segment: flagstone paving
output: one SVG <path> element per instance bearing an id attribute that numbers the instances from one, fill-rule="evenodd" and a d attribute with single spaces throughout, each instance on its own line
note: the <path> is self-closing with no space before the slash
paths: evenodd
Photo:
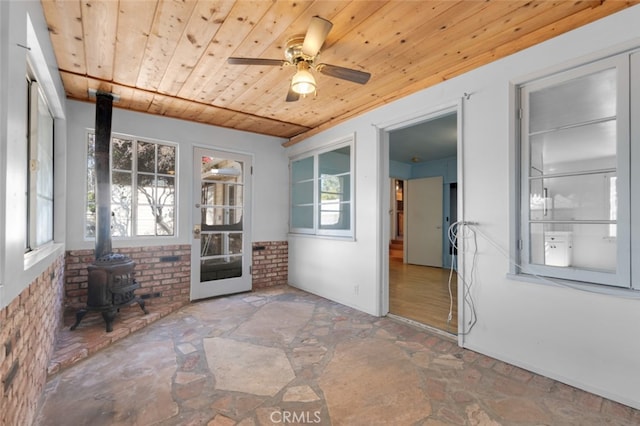
<path id="1" fill-rule="evenodd" d="M 245 294 L 241 294 L 193 303 L 151 324 L 51 377 L 44 392 L 36 425 L 84 425 L 239 425 L 244 426 L 302 424 L 331 425 L 627 425 L 640 424 L 640 412 L 622 405 L 459 347 L 455 340 L 387 318 L 377 318 L 290 287 L 279 287 Z"/>

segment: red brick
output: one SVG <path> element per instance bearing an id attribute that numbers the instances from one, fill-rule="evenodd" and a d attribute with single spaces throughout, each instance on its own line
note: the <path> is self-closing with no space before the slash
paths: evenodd
<path id="1" fill-rule="evenodd" d="M 62 300 L 62 291 L 65 262 L 62 257 L 56 260 L 17 297 L 9 305 L 0 311 L 1 326 L 0 331 L 0 345 L 11 341 L 12 350 L 8 357 L 2 350 L 0 356 L 0 374 L 5 375 L 13 365 L 14 360 L 19 359 L 19 367 L 10 387 L 0 400 L 0 410 L 7 424 L 32 424 L 38 400 L 46 379 L 48 362 L 53 352 L 53 336 L 60 325 Z"/>

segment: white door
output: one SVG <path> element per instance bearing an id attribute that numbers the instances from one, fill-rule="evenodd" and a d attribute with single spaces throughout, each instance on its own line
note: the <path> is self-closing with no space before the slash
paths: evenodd
<path id="1" fill-rule="evenodd" d="M 194 148 L 194 191 L 191 292 L 191 300 L 251 290 L 252 282 L 250 271 L 251 264 L 250 203 L 251 187 L 250 182 L 251 156 L 202 148 Z"/>
<path id="2" fill-rule="evenodd" d="M 443 177 L 437 177 L 408 180 L 405 196 L 406 202 L 405 210 L 407 215 L 406 222 L 405 242 L 407 263 L 427 266 L 442 267 L 442 245 L 443 201 Z"/>

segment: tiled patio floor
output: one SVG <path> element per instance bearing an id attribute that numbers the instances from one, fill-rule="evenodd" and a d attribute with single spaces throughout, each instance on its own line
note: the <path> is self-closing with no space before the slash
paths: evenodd
<path id="1" fill-rule="evenodd" d="M 89 333 L 90 322 L 80 324 L 89 337 L 69 342 L 66 353 L 95 354 L 63 370 L 70 358 L 59 355 L 58 373 L 51 376 L 41 402 L 37 425 L 238 425 L 242 426 L 296 424 L 346 425 L 640 425 L 639 411 L 459 347 L 451 339 L 387 318 L 377 318 L 289 287 L 279 287 L 194 303 L 163 317 L 156 307 L 144 321 L 157 320 L 132 333 L 140 324 L 133 316 L 144 317 L 136 305 L 124 313 L 115 322 L 113 336 L 132 334 L 109 345 L 96 340 L 105 329 L 100 316 L 94 322 L 101 327 Z M 83 342 L 94 342 L 84 349 Z"/>

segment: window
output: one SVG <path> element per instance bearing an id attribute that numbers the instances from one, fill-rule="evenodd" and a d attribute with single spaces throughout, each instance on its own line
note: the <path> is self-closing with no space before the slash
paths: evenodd
<path id="1" fill-rule="evenodd" d="M 290 166 L 291 172 L 291 204 L 290 227 L 291 232 L 321 235 L 346 236 L 353 236 L 352 173 L 353 167 L 352 142 L 327 151 L 318 152 L 301 158 L 293 159 Z"/>
<path id="2" fill-rule="evenodd" d="M 632 194 L 630 160 L 632 142 L 638 129 L 632 127 L 630 117 L 637 116 L 638 90 L 632 88 L 634 75 L 638 78 L 638 53 L 625 53 L 519 86 L 521 115 L 520 144 L 519 251 L 522 268 L 518 273 L 529 273 L 553 278 L 627 288 L 640 287 L 631 282 L 631 254 L 632 228 L 630 207 L 639 194 Z"/>
<path id="3" fill-rule="evenodd" d="M 29 111 L 28 152 L 27 177 L 28 181 L 26 199 L 28 216 L 25 243 L 25 251 L 29 252 L 53 241 L 54 168 L 53 168 L 54 120 L 39 85 L 35 80 L 27 78 L 29 99 L 28 104 Z"/>
<path id="4" fill-rule="evenodd" d="M 175 236 L 176 166 L 176 149 L 174 145 L 145 141 L 129 137 L 120 136 L 112 138 L 110 150 L 111 176 L 111 232 L 113 237 L 166 236 Z M 95 237 L 96 214 L 95 182 L 95 133 L 88 133 L 86 222 L 85 236 L 89 238 Z"/>

